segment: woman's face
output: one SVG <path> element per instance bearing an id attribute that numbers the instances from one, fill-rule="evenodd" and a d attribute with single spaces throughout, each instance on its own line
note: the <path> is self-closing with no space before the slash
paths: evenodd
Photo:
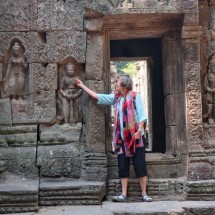
<path id="1" fill-rule="evenodd" d="M 115 83 L 115 88 L 118 93 L 121 93 L 123 88 L 121 85 L 120 77 L 119 79 L 118 77 Z"/>

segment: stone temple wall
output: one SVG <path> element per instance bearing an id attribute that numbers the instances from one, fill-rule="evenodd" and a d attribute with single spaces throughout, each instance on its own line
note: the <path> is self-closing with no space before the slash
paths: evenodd
<path id="1" fill-rule="evenodd" d="M 211 200 L 215 198 L 215 135 L 214 68 L 214 45 L 214 23 L 215 1 L 207 0 L 78 0 L 0 0 L 0 169 L 0 213 L 36 211 L 39 205 L 92 204 L 100 204 L 104 196 L 108 197 L 120 190 L 119 181 L 116 174 L 116 159 L 107 152 L 109 132 L 107 123 L 108 110 L 98 105 L 75 86 L 74 79 L 77 77 L 86 83 L 90 88 L 99 92 L 108 92 L 109 74 L 108 69 L 109 61 L 108 46 L 110 38 L 126 38 L 131 33 L 130 29 L 138 29 L 136 37 L 154 37 L 158 34 L 163 43 L 163 74 L 165 86 L 164 92 L 166 137 L 167 151 L 164 155 L 156 154 L 148 155 L 147 160 L 150 178 L 148 192 L 156 199 L 199 199 Z M 132 189 L 128 192 L 135 194 L 141 191 L 134 179 Z M 158 30 L 152 26 L 161 26 Z M 172 48 L 176 54 L 171 55 Z M 181 78 L 180 85 L 176 79 Z M 148 18 L 143 20 L 144 15 Z"/>

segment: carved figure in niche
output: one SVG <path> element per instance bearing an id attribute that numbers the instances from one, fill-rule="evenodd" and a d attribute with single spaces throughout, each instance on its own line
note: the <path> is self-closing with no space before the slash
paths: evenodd
<path id="1" fill-rule="evenodd" d="M 213 56 L 211 60 L 209 62 L 209 67 L 208 72 L 205 77 L 205 81 L 206 97 L 206 113 L 202 116 L 208 121 L 206 122 L 210 125 L 214 125 L 214 121 L 215 107 L 215 56 Z"/>
<path id="2" fill-rule="evenodd" d="M 5 75 L 3 79 L 3 90 L 6 95 L 12 99 L 12 102 L 17 102 L 22 103 L 23 99 L 24 99 L 25 89 L 25 76 L 27 72 L 28 64 L 26 58 L 24 54 L 24 50 L 20 43 L 16 42 L 15 41 L 11 48 L 10 53 L 11 56 L 7 62 L 6 72 Z"/>
<path id="3" fill-rule="evenodd" d="M 74 64 L 70 63 L 68 63 L 65 67 L 65 75 L 61 78 L 60 82 L 59 99 L 61 102 L 61 117 L 64 122 L 65 127 L 66 126 L 73 125 L 76 123 L 81 122 L 80 117 L 79 109 L 80 103 L 80 97 L 82 94 L 82 89 L 78 88 L 75 83 L 77 76 L 75 76 Z"/>

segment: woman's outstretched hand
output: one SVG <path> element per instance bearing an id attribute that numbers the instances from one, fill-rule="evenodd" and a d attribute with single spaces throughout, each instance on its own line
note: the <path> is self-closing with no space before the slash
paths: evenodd
<path id="1" fill-rule="evenodd" d="M 80 80 L 76 78 L 75 83 L 78 87 L 82 88 L 83 84 L 84 83 Z"/>
<path id="2" fill-rule="evenodd" d="M 81 88 L 92 97 L 97 100 L 98 100 L 98 96 L 97 93 L 90 89 L 85 85 L 83 83 L 80 79 L 76 78 L 75 81 L 76 86 Z"/>

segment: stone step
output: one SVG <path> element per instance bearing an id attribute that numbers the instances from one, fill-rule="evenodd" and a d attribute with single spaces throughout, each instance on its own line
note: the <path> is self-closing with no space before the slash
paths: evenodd
<path id="1" fill-rule="evenodd" d="M 39 187 L 38 180 L 31 180 L 23 178 L 17 178 L 19 177 L 15 178 L 9 178 L 9 180 L 4 181 L 0 183 L 0 214 L 12 213 L 33 212 L 38 211 L 39 208 L 38 203 L 38 191 Z"/>
<path id="2" fill-rule="evenodd" d="M 65 179 L 66 180 L 46 180 L 48 179 L 41 181 L 40 185 L 39 196 L 39 205 L 41 206 L 45 206 L 68 205 L 96 205 L 101 204 L 106 192 L 106 184 L 103 182 L 97 182 L 83 181 L 77 180 L 77 181 Z"/>

